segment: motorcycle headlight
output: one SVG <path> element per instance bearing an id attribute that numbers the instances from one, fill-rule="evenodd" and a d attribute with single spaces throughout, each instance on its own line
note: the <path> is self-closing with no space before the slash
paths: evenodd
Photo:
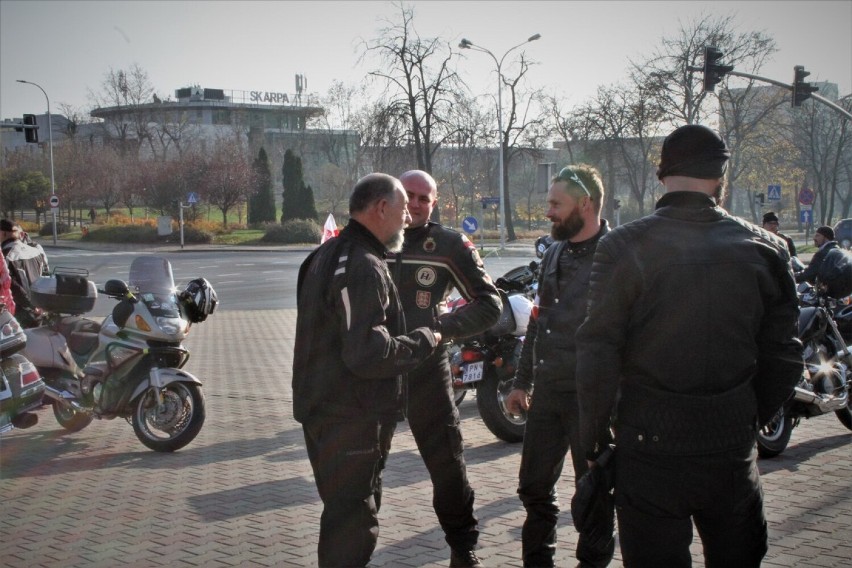
<path id="1" fill-rule="evenodd" d="M 179 318 L 157 317 L 156 319 L 158 327 L 165 333 L 171 335 L 178 335 L 186 328 L 186 322 Z"/>

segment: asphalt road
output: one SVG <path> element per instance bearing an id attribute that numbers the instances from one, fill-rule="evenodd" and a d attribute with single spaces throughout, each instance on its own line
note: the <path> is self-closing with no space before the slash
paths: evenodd
<path id="1" fill-rule="evenodd" d="M 45 247 L 52 270 L 63 267 L 89 270 L 89 278 L 101 289 L 108 279 L 127 279 L 130 265 L 133 259 L 141 254 L 163 256 L 171 262 L 176 285 L 181 289 L 191 278 L 206 277 L 216 290 L 222 310 L 250 310 L 287 309 L 296 308 L 296 282 L 299 266 L 307 255 L 307 250 L 253 250 L 231 249 L 171 251 L 167 250 L 115 251 L 100 251 Z M 499 256 L 493 253 L 484 259 L 486 268 L 495 279 L 512 268 L 529 263 L 534 258 L 531 246 L 529 256 Z M 90 317 L 104 317 L 113 309 L 114 301 L 100 295 Z"/>

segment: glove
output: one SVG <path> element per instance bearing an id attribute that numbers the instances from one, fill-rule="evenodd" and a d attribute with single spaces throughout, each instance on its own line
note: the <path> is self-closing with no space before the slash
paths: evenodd
<path id="1" fill-rule="evenodd" d="M 586 537 L 589 547 L 602 554 L 611 549 L 614 543 L 614 488 L 615 472 L 614 447 L 610 445 L 599 456 L 592 467 L 577 481 L 576 490 L 571 501 L 571 511 L 575 528 Z"/>

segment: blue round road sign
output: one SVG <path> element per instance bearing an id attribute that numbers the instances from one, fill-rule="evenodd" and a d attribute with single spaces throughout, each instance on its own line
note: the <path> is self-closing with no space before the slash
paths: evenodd
<path id="1" fill-rule="evenodd" d="M 472 216 L 467 216 L 469 217 L 464 218 L 462 222 L 462 227 L 465 232 L 471 234 L 475 233 L 478 229 L 478 222 L 476 218 Z"/>
<path id="2" fill-rule="evenodd" d="M 804 205 L 811 205 L 814 203 L 815 197 L 813 190 L 806 188 L 802 188 L 799 194 L 799 202 Z"/>

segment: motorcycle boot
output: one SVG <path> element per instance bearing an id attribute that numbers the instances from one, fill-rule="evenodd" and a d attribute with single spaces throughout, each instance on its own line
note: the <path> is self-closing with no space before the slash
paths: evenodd
<path id="1" fill-rule="evenodd" d="M 467 567 L 480 568 L 484 568 L 484 566 L 473 550 L 457 551 L 455 549 L 451 549 L 450 568 L 462 568 Z"/>

